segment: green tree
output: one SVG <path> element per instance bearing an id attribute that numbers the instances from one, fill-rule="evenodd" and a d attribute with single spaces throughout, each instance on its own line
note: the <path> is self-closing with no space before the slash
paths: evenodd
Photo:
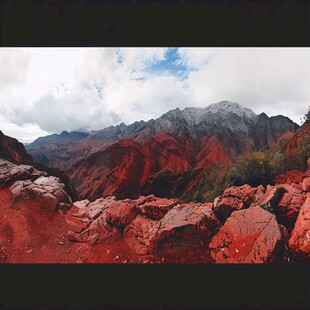
<path id="1" fill-rule="evenodd" d="M 266 153 L 260 152 L 253 152 L 240 157 L 235 164 L 235 166 L 230 170 L 229 174 L 229 178 L 233 185 L 239 186 L 244 184 L 248 184 L 252 186 L 265 185 L 272 183 L 275 171 L 275 165 L 273 161 L 268 157 Z"/>

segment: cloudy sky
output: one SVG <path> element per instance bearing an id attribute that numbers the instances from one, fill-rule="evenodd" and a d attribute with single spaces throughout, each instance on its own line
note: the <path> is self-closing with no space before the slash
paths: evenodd
<path id="1" fill-rule="evenodd" d="M 270 116 L 280 114 L 286 115 L 298 123 L 310 104 L 310 48 L 304 48 L 14 48 L 0 48 L 0 129 L 6 134 L 16 138 L 23 142 L 31 142 L 39 136 L 82 128 L 96 130 L 122 122 L 129 124 L 135 121 L 156 118 L 169 110 L 177 107 L 181 109 L 190 106 L 205 107 L 209 104 L 223 100 L 227 100 L 240 103 L 258 113 L 265 112 Z"/>

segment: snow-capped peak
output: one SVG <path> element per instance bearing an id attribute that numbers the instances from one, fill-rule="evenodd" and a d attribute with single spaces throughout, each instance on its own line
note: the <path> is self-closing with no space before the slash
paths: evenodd
<path id="1" fill-rule="evenodd" d="M 228 101 L 219 101 L 221 102 L 211 104 L 205 108 L 205 112 L 209 112 L 214 114 L 220 112 L 224 114 L 231 113 L 233 113 L 239 115 L 240 117 L 244 117 L 251 118 L 255 117 L 256 115 L 252 110 L 241 105 L 237 103 Z"/>

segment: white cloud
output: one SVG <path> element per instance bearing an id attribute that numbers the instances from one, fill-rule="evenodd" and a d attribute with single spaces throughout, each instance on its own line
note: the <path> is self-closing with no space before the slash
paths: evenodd
<path id="1" fill-rule="evenodd" d="M 216 102 L 225 99 L 237 102 L 252 109 L 257 113 L 264 112 L 271 115 L 280 114 L 288 115 L 298 122 L 300 114 L 304 113 L 309 103 L 310 95 L 310 49 L 284 48 L 226 48 L 224 49 L 216 49 L 213 55 L 211 62 L 197 71 L 190 73 L 188 82 L 191 93 L 192 101 L 194 105 L 204 106 L 211 102 Z"/>
<path id="2" fill-rule="evenodd" d="M 0 125 L 8 128 L 10 121 L 17 128 L 28 128 L 25 132 L 30 135 L 31 128 L 38 134 L 45 132 L 53 133 L 85 127 L 96 130 L 122 122 L 128 123 L 157 117 L 171 109 L 189 106 L 205 106 L 221 100 L 228 100 L 238 102 L 252 109 L 257 113 L 265 112 L 269 115 L 284 114 L 299 122 L 299 118 L 305 113 L 310 101 L 310 49 L 304 48 L 299 49 L 281 48 L 181 48 L 177 51 L 181 57 L 178 61 L 193 69 L 185 80 L 180 81 L 168 70 L 163 70 L 163 74 L 154 75 L 147 69 L 149 65 L 165 59 L 168 50 L 164 48 L 103 48 L 80 49 L 72 48 L 43 48 L 39 49 L 17 49 L 11 54 L 7 53 L 7 49 L 0 49 L 0 62 L 5 68 L 5 72 L 0 79 L 0 113 L 7 122 Z M 38 127 L 28 127 L 34 123 Z"/>
<path id="3" fill-rule="evenodd" d="M 5 135 L 16 138 L 19 141 L 23 143 L 29 143 L 33 141 L 39 136 L 44 136 L 48 135 L 48 132 L 44 131 L 36 124 L 27 123 L 22 126 L 19 126 L 13 123 L 4 121 L 0 116 L 0 129 Z"/>

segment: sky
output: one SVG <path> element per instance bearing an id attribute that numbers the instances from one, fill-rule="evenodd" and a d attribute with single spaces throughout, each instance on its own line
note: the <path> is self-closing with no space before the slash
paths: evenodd
<path id="1" fill-rule="evenodd" d="M 289 117 L 298 124 L 310 105 L 310 48 L 169 48 L 0 48 L 0 130 L 24 143 L 32 142 L 39 136 L 80 129 L 97 130 L 123 122 L 128 125 L 136 121 L 157 118 L 170 109 L 190 107 L 205 107 L 210 104 L 224 100 L 235 102 L 251 109 L 257 114 L 263 112 L 270 116 L 281 114 Z"/>

